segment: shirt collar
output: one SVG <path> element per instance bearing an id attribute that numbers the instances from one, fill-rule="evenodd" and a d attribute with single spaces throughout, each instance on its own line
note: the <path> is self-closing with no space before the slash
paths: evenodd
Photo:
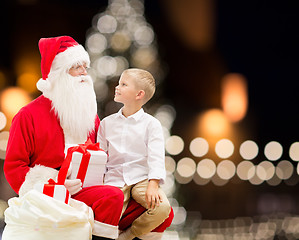
<path id="1" fill-rule="evenodd" d="M 132 118 L 136 121 L 137 121 L 141 118 L 144 113 L 144 111 L 142 107 L 141 109 L 132 115 L 129 116 L 128 119 Z M 126 118 L 122 113 L 123 106 L 117 113 L 117 117 Z"/>

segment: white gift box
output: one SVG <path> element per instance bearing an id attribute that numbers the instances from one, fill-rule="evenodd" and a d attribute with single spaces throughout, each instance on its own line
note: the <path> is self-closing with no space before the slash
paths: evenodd
<path id="1" fill-rule="evenodd" d="M 86 187 L 98 185 L 102 185 L 104 180 L 104 176 L 106 169 L 107 158 L 107 154 L 104 151 L 100 150 L 95 151 L 91 150 L 86 150 L 90 153 L 90 157 L 84 181 L 82 187 Z M 71 173 L 68 179 L 75 179 L 77 178 L 83 154 L 79 152 L 73 152 L 72 154 L 71 169 Z M 66 151 L 65 151 L 67 154 L 67 148 L 71 146 L 66 146 Z"/>
<path id="2" fill-rule="evenodd" d="M 70 195 L 68 191 L 65 187 L 64 185 L 60 185 L 46 184 L 38 183 L 34 185 L 34 189 L 41 193 L 43 193 L 59 201 L 63 202 L 67 204 L 69 203 Z"/>

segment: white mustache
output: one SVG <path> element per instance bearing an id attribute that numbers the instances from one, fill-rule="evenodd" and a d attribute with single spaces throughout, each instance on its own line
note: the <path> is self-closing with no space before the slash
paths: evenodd
<path id="1" fill-rule="evenodd" d="M 83 82 L 92 83 L 92 78 L 88 75 L 84 75 L 80 76 L 74 77 L 72 78 L 77 82 Z"/>

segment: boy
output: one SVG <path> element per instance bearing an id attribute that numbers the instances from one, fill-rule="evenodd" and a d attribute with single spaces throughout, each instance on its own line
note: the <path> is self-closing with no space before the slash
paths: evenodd
<path id="1" fill-rule="evenodd" d="M 160 122 L 149 114 L 145 113 L 141 107 L 151 99 L 155 91 L 155 81 L 152 75 L 145 70 L 132 68 L 124 71 L 120 78 L 118 86 L 116 85 L 114 101 L 122 103 L 123 107 L 118 112 L 107 117 L 102 120 L 99 128 L 98 141 L 100 145 L 108 154 L 108 159 L 104 181 L 105 185 L 111 185 L 121 188 L 124 194 L 124 200 L 123 213 L 127 205 L 130 197 L 147 209 L 139 218 L 134 221 L 129 229 L 120 234 L 118 240 L 129 240 L 142 235 L 148 233 L 163 222 L 169 215 L 171 208 L 168 200 L 164 192 L 159 188 L 159 184 L 164 182 L 166 176 L 165 165 L 164 141 L 162 128 Z"/>

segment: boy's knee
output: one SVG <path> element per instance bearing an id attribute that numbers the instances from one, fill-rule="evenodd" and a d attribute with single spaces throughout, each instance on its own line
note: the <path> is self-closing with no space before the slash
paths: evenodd
<path id="1" fill-rule="evenodd" d="M 156 213 L 155 214 L 161 219 L 165 219 L 169 216 L 171 209 L 171 207 L 168 201 L 160 203 L 159 208 L 158 206 L 155 210 Z"/>
<path id="2" fill-rule="evenodd" d="M 163 216 L 166 218 L 169 216 L 171 209 L 171 207 L 168 201 L 166 202 L 168 203 L 164 203 L 161 205 L 162 207 Z"/>

